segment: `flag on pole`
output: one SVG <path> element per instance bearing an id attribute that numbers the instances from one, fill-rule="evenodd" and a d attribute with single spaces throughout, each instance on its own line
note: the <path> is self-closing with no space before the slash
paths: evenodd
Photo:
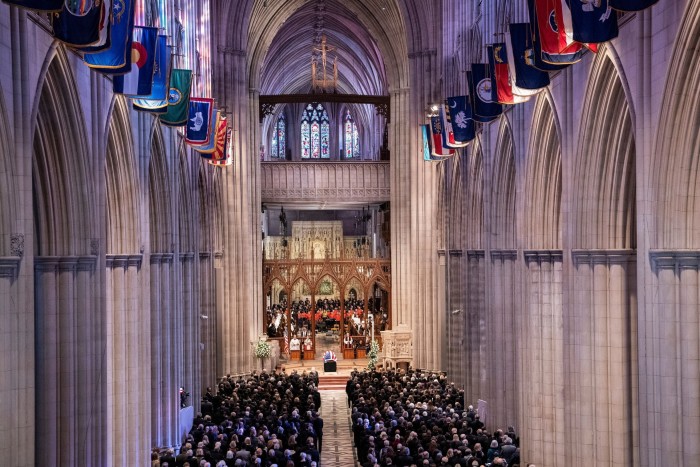
<path id="1" fill-rule="evenodd" d="M 228 127 L 227 130 L 225 147 L 224 148 L 225 159 L 217 161 L 218 160 L 209 160 L 208 163 L 215 166 L 229 166 L 233 164 L 233 159 L 232 134 L 232 128 Z"/>
<path id="2" fill-rule="evenodd" d="M 137 26 L 133 30 L 132 50 L 131 55 L 132 64 L 129 72 L 123 75 L 114 76 L 113 81 L 113 89 L 114 93 L 120 93 L 132 97 L 141 97 L 151 95 L 154 73 L 157 36 L 158 28 Z"/>
<path id="3" fill-rule="evenodd" d="M 475 124 L 473 119 L 471 106 L 469 102 L 469 96 L 456 96 L 447 98 L 447 104 L 449 108 L 449 114 L 452 125 L 452 129 L 455 142 L 460 143 L 467 143 L 471 141 L 475 138 Z"/>
<path id="4" fill-rule="evenodd" d="M 532 61 L 533 50 L 532 37 L 529 30 L 530 26 L 529 23 L 518 23 L 509 25 L 509 32 L 506 33 L 506 38 L 505 42 L 508 55 L 508 64 L 511 75 L 511 83 L 513 87 L 513 93 L 520 95 L 531 95 L 540 91 L 550 84 L 550 81 L 548 72 L 537 69 Z"/>
<path id="5" fill-rule="evenodd" d="M 656 4 L 659 0 L 609 0 L 610 7 L 616 10 L 626 12 L 640 11 L 650 7 Z"/>
<path id="6" fill-rule="evenodd" d="M 431 125 L 420 125 L 422 133 L 423 139 L 423 155 L 424 161 L 430 161 L 443 160 L 432 155 L 432 149 L 431 145 L 432 135 Z"/>
<path id="7" fill-rule="evenodd" d="M 186 132 L 185 143 L 192 145 L 207 145 L 212 135 L 209 131 L 211 122 L 214 102 L 212 98 L 197 98 L 191 97 L 189 102 L 188 121 L 186 128 Z"/>
<path id="8" fill-rule="evenodd" d="M 161 123 L 170 126 L 181 126 L 187 123 L 191 83 L 192 71 L 185 69 L 174 69 L 171 73 L 169 90 L 168 95 L 168 103 L 167 112 L 159 116 Z"/>
<path id="9" fill-rule="evenodd" d="M 171 48 L 167 43 L 167 36 L 159 34 L 157 42 L 154 73 L 151 94 L 142 98 L 132 100 L 134 109 L 140 111 L 145 111 L 153 113 L 165 113 L 168 105 L 168 94 L 170 77 L 171 59 Z"/>
<path id="10" fill-rule="evenodd" d="M 558 32 L 553 33 L 549 22 L 545 21 L 546 29 L 543 33 L 538 26 L 539 18 L 535 6 L 536 0 L 527 0 L 530 20 L 529 27 L 529 31 L 532 36 L 533 52 L 531 60 L 536 68 L 543 71 L 556 71 L 567 67 L 570 63 L 557 63 L 543 59 L 548 54 L 543 43 L 543 34 L 547 39 L 550 46 L 552 42 L 552 34 L 554 34 L 554 42 L 558 47 L 559 41 Z M 553 21 L 555 28 L 557 22 Z"/>
<path id="11" fill-rule="evenodd" d="M 470 100 L 473 107 L 473 117 L 475 121 L 484 123 L 492 121 L 502 113 L 502 108 L 501 104 L 492 101 L 492 83 L 490 78 L 487 74 L 487 66 L 484 64 L 472 64 L 471 71 L 466 72 L 469 86 Z"/>
<path id="12" fill-rule="evenodd" d="M 456 141 L 454 134 L 452 122 L 450 115 L 449 103 L 446 100 L 439 110 L 439 116 L 442 127 L 442 134 L 443 146 L 451 149 L 455 149 L 467 146 L 468 142 Z"/>
<path id="13" fill-rule="evenodd" d="M 581 58 L 585 49 L 583 44 L 574 41 L 566 34 L 562 0 L 534 0 L 535 20 L 531 15 L 531 23 L 533 28 L 537 28 L 539 35 L 541 47 L 541 57 L 543 61 L 555 64 L 570 64 L 578 62 Z"/>
<path id="14" fill-rule="evenodd" d="M 84 56 L 84 61 L 89 67 L 93 68 L 102 73 L 111 74 L 119 74 L 129 72 L 131 67 L 131 56 L 130 58 L 132 35 L 132 30 L 134 26 L 134 11 L 133 0 L 112 0 L 112 6 L 111 23 L 109 28 L 110 40 L 110 45 L 108 49 L 95 53 L 90 53 L 88 48 Z"/>
<path id="15" fill-rule="evenodd" d="M 208 143 L 205 145 L 192 145 L 193 149 L 194 149 L 203 155 L 210 154 L 214 151 L 216 140 L 215 136 L 216 130 L 219 126 L 219 121 L 223 116 L 223 112 L 216 109 L 212 109 L 212 118 L 211 118 L 208 132 L 210 136 Z"/>
<path id="16" fill-rule="evenodd" d="M 515 104 L 525 102 L 529 99 L 529 95 L 524 96 L 516 94 L 513 90 L 512 82 L 514 81 L 514 76 L 511 78 L 508 61 L 508 56 L 505 43 L 495 43 L 487 46 L 487 53 L 489 61 L 489 71 L 491 76 L 492 86 L 492 100 L 502 104 Z"/>
<path id="17" fill-rule="evenodd" d="M 56 12 L 61 10 L 65 0 L 2 0 L 4 3 L 22 8 L 43 12 Z"/>
<path id="18" fill-rule="evenodd" d="M 289 338 L 288 333 L 286 328 L 285 327 L 284 334 L 284 347 L 283 352 L 285 355 L 289 355 L 290 353 L 289 342 Z"/>
<path id="19" fill-rule="evenodd" d="M 79 48 L 98 44 L 100 39 L 100 25 L 102 17 L 103 2 L 99 0 L 65 0 L 62 8 L 59 12 L 53 13 L 52 22 L 53 34 L 55 38 L 69 46 Z"/>
<path id="20" fill-rule="evenodd" d="M 618 31 L 617 14 L 609 5 L 608 0 L 561 0 L 566 33 L 568 37 L 575 41 L 587 44 L 596 44 L 610 41 L 618 36 Z"/>

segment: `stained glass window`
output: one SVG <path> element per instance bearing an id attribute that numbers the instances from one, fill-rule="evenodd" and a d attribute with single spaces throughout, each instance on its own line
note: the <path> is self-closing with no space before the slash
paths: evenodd
<path id="1" fill-rule="evenodd" d="M 327 113 L 322 104 L 309 104 L 305 109 L 302 116 L 301 128 L 302 158 L 312 158 L 316 159 L 321 158 L 330 158 L 330 146 L 329 142 L 330 130 L 329 119 Z"/>
<path id="2" fill-rule="evenodd" d="M 344 157 L 347 159 L 355 158 L 359 156 L 359 136 L 357 127 L 352 118 L 349 109 L 345 117 L 344 132 Z"/>
<path id="3" fill-rule="evenodd" d="M 278 157 L 284 159 L 286 151 L 286 123 L 284 115 L 281 115 L 278 120 L 277 125 L 277 130 L 276 134 L 278 143 Z"/>

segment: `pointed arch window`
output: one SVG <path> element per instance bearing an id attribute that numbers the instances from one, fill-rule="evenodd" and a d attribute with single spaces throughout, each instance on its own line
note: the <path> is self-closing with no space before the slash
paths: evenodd
<path id="1" fill-rule="evenodd" d="M 285 117 L 282 113 L 278 119 L 274 130 L 270 147 L 270 156 L 273 158 L 279 158 L 284 159 L 286 150 L 286 122 Z"/>
<path id="2" fill-rule="evenodd" d="M 303 159 L 316 159 L 320 158 L 325 159 L 330 158 L 330 149 L 329 145 L 330 133 L 330 128 L 328 115 L 322 104 L 308 104 L 302 115 L 301 125 L 300 129 L 302 156 Z"/>
<path id="3" fill-rule="evenodd" d="M 359 157 L 359 136 L 357 127 L 348 109 L 345 119 L 344 130 L 344 158 L 349 159 Z"/>

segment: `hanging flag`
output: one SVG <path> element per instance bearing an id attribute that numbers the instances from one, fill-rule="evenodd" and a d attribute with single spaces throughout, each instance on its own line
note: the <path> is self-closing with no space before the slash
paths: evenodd
<path id="1" fill-rule="evenodd" d="M 156 49 L 155 66 L 151 94 L 142 98 L 132 100 L 134 109 L 140 111 L 145 111 L 153 113 L 166 113 L 168 104 L 168 94 L 170 78 L 171 58 L 171 48 L 167 43 L 167 36 L 163 35 L 159 35 L 157 41 Z"/>
<path id="2" fill-rule="evenodd" d="M 618 36 L 618 31 L 617 14 L 609 5 L 608 0 L 561 0 L 564 20 L 566 24 L 566 34 L 573 40 L 587 44 L 596 44 L 606 42 L 611 40 Z"/>
<path id="3" fill-rule="evenodd" d="M 186 132 L 185 143 L 192 145 L 205 145 L 209 142 L 211 135 L 209 131 L 213 108 L 214 101 L 210 98 L 199 98 L 191 97 L 189 102 L 188 121 L 186 128 Z"/>
<path id="4" fill-rule="evenodd" d="M 214 150 L 211 154 L 211 158 L 212 162 L 225 162 L 226 156 L 226 144 L 228 140 L 228 123 L 226 117 L 222 116 L 219 120 L 217 130 L 215 136 L 215 146 Z"/>
<path id="5" fill-rule="evenodd" d="M 509 25 L 509 32 L 506 33 L 506 48 L 508 55 L 508 64 L 511 74 L 511 84 L 514 85 L 512 93 L 522 95 L 532 95 L 530 93 L 536 93 L 540 91 L 550 84 L 549 74 L 545 71 L 535 68 L 531 60 L 533 53 L 532 37 L 529 31 L 530 23 L 517 23 Z"/>
<path id="6" fill-rule="evenodd" d="M 433 161 L 440 160 L 442 159 L 433 156 L 432 153 L 432 144 L 431 146 L 432 134 L 431 125 L 420 125 L 422 133 L 423 139 L 423 151 L 424 161 Z"/>
<path id="7" fill-rule="evenodd" d="M 210 136 L 208 143 L 206 145 L 192 146 L 195 150 L 199 152 L 200 154 L 205 155 L 213 153 L 215 148 L 216 139 L 214 136 L 219 125 L 220 119 L 224 117 L 223 112 L 213 108 L 212 112 L 212 116 L 208 132 Z"/>
<path id="8" fill-rule="evenodd" d="M 471 101 L 473 109 L 473 117 L 475 121 L 484 123 L 492 121 L 502 113 L 502 106 L 496 102 L 492 102 L 492 84 L 489 76 L 487 76 L 487 66 L 484 64 L 471 64 L 471 71 L 467 71 L 467 76 Z"/>
<path id="9" fill-rule="evenodd" d="M 625 12 L 629 12 L 640 11 L 650 7 L 656 4 L 659 0 L 609 0 L 610 7 L 616 10 Z"/>
<path id="10" fill-rule="evenodd" d="M 61 10 L 65 0 L 2 0 L 4 3 L 22 8 L 43 12 L 56 12 Z"/>
<path id="11" fill-rule="evenodd" d="M 443 146 L 452 149 L 462 148 L 468 145 L 468 141 L 464 142 L 455 140 L 448 102 L 445 99 L 444 105 L 439 108 L 439 116 L 442 127 L 442 136 Z"/>
<path id="12" fill-rule="evenodd" d="M 158 28 L 138 26 L 133 28 L 133 35 L 131 57 L 132 63 L 130 71 L 123 75 L 114 76 L 113 81 L 113 89 L 114 93 L 120 93 L 132 97 L 141 97 L 151 95 L 154 73 L 157 36 Z"/>
<path id="13" fill-rule="evenodd" d="M 454 139 L 458 143 L 467 143 L 471 141 L 475 138 L 475 125 L 468 96 L 457 96 L 453 97 L 449 97 L 447 101 Z"/>
<path id="14" fill-rule="evenodd" d="M 561 0 L 528 0 L 528 5 L 530 12 L 530 21 L 531 27 L 535 34 L 533 41 L 536 53 L 542 62 L 555 65 L 565 65 L 575 63 L 582 58 L 584 48 L 582 44 L 570 41 L 565 32 Z M 538 65 L 537 67 L 546 71 L 551 71 Z"/>
<path id="15" fill-rule="evenodd" d="M 489 63 L 489 71 L 492 83 L 492 100 L 504 104 L 515 104 L 525 102 L 529 99 L 529 95 L 526 91 L 525 95 L 519 95 L 514 92 L 508 64 L 508 57 L 505 43 L 495 43 L 487 46 L 487 52 Z"/>
<path id="16" fill-rule="evenodd" d="M 102 73 L 111 74 L 122 74 L 130 71 L 131 65 L 131 57 L 130 57 L 132 37 L 132 32 L 134 25 L 134 13 L 133 0 L 112 0 L 112 7 L 111 22 L 109 30 L 110 38 L 110 44 L 109 48 L 97 53 L 85 53 L 84 60 L 89 67 L 93 68 Z"/>
<path id="17" fill-rule="evenodd" d="M 209 160 L 208 163 L 215 166 L 229 166 L 233 164 L 233 153 L 231 137 L 232 137 L 232 128 L 229 127 L 227 130 L 226 141 L 224 149 L 225 159 L 220 161 L 214 160 Z"/>
<path id="18" fill-rule="evenodd" d="M 100 0 L 104 3 L 101 9 L 101 14 L 99 30 L 100 32 L 98 41 L 93 45 L 86 47 L 81 47 L 80 51 L 84 53 L 94 53 L 108 49 L 111 43 L 110 31 L 111 27 L 111 18 L 112 4 L 113 0 Z"/>
<path id="19" fill-rule="evenodd" d="M 432 141 L 432 156 L 441 157 L 452 157 L 455 153 L 454 149 L 447 148 L 443 144 L 443 128 L 441 120 L 439 116 L 430 116 L 431 123 Z"/>
<path id="20" fill-rule="evenodd" d="M 100 0 L 65 0 L 62 8 L 59 12 L 53 13 L 52 23 L 53 33 L 55 38 L 69 46 L 76 47 L 84 47 L 98 44 L 100 37 L 100 21 L 102 17 L 102 10 L 104 3 Z"/>
<path id="21" fill-rule="evenodd" d="M 167 112 L 159 117 L 162 123 L 169 126 L 181 126 L 186 124 L 190 94 L 192 71 L 184 69 L 174 69 L 171 73 L 169 90 L 168 95 L 168 105 Z"/>

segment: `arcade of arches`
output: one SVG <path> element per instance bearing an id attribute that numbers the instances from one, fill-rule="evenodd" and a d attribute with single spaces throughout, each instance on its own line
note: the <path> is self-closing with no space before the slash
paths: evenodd
<path id="1" fill-rule="evenodd" d="M 265 365 L 252 351 L 261 334 L 284 347 L 284 336 L 308 339 L 318 361 L 321 338 L 341 342 L 347 333 L 356 352 L 373 332 L 383 342 L 402 332 L 408 337 L 404 358 L 414 367 L 442 370 L 471 400 L 488 402 L 488 429 L 516 426 L 523 460 L 540 466 L 660 466 L 696 464 L 700 440 L 700 176 L 700 1 L 659 0 L 652 8 L 621 17 L 619 37 L 564 70 L 554 72 L 546 90 L 479 128 L 477 139 L 455 157 L 438 163 L 423 161 L 420 125 L 426 124 L 426 109 L 446 96 L 466 94 L 469 64 L 485 61 L 484 45 L 509 22 L 527 21 L 527 0 L 460 1 L 452 0 L 136 0 L 177 42 L 176 67 L 194 69 L 192 93 L 215 98 L 231 122 L 233 163 L 228 168 L 209 165 L 184 143 L 180 129 L 163 126 L 153 115 L 133 110 L 130 99 L 112 92 L 112 79 L 86 67 L 80 54 L 54 39 L 46 16 L 0 2 L 0 188 L 0 407 L 6 421 L 0 427 L 0 447 L 5 465 L 148 466 L 151 448 L 178 446 L 182 439 L 179 388 L 185 388 L 196 411 L 205 390 L 226 374 L 246 374 Z M 329 51 L 324 86 L 333 79 L 336 89 L 312 94 L 311 61 L 326 63 L 320 51 Z M 306 95 L 305 100 L 261 107 L 261 96 Z M 342 95 L 387 97 L 389 105 L 342 100 Z"/>

